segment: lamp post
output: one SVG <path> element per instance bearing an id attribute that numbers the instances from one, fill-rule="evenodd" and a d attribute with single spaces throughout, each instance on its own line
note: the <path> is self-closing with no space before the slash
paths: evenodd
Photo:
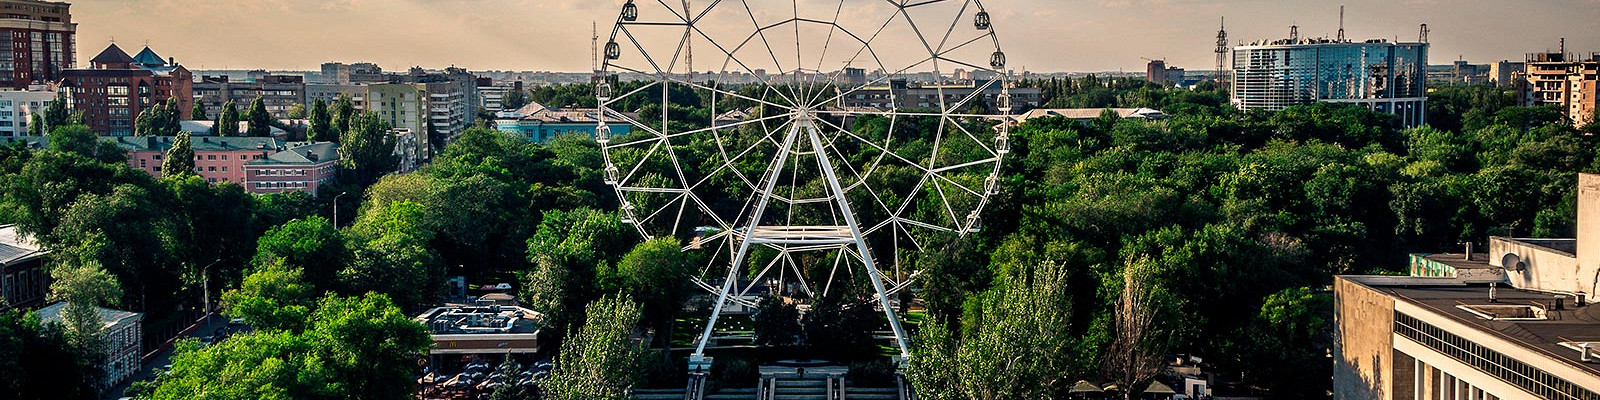
<path id="1" fill-rule="evenodd" d="M 203 297 L 203 303 L 202 310 L 205 314 L 206 323 L 209 324 L 211 317 L 211 311 L 209 297 L 209 268 L 215 265 L 221 261 L 220 257 L 209 264 L 202 269 Z"/>
<path id="2" fill-rule="evenodd" d="M 337 230 L 339 221 L 338 214 L 339 209 L 338 204 L 339 198 L 348 193 L 346 192 L 342 192 L 335 196 L 333 200 L 333 227 Z"/>

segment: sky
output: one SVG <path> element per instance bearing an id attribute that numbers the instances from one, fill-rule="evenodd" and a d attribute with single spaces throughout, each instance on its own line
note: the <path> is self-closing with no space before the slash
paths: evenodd
<path id="1" fill-rule="evenodd" d="M 474 70 L 587 71 L 591 62 L 591 23 L 598 21 L 604 37 L 624 0 L 71 0 L 81 65 L 113 40 L 131 53 L 147 43 L 162 56 L 172 57 L 192 69 L 236 69 L 315 70 L 323 61 L 376 62 L 387 70 L 402 70 L 410 66 L 441 68 L 454 65 Z M 1302 36 L 1333 36 L 1338 27 L 1339 2 L 1301 0 L 985 0 L 1011 68 L 1038 72 L 1143 70 L 1146 58 L 1166 59 L 1169 65 L 1197 70 L 1213 68 L 1216 31 L 1221 17 L 1226 17 L 1231 43 L 1287 37 L 1290 25 L 1298 24 Z M 1570 52 L 1600 51 L 1600 0 L 1346 0 L 1347 37 L 1416 41 L 1421 23 L 1430 25 L 1430 64 L 1444 64 L 1459 58 L 1478 63 L 1504 59 L 1521 60 L 1524 53 L 1555 50 L 1564 36 Z M 747 18 L 709 18 L 702 26 L 707 32 L 747 32 L 752 24 Z M 744 0 L 756 8 L 790 9 L 793 3 L 780 0 Z M 844 0 L 864 9 L 884 0 Z M 837 4 L 839 0 L 791 0 L 805 6 L 821 3 Z M 880 18 L 867 11 L 845 17 Z M 712 0 L 691 0 L 706 5 Z"/>

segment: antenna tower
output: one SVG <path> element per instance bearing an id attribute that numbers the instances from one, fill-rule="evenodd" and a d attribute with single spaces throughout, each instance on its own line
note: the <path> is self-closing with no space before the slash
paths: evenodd
<path id="1" fill-rule="evenodd" d="M 1428 43 L 1429 39 L 1428 38 L 1430 31 L 1428 24 L 1424 23 L 1425 24 L 1421 24 L 1420 30 L 1419 41 L 1422 43 Z"/>
<path id="2" fill-rule="evenodd" d="M 1296 24 L 1290 26 L 1290 41 L 1294 43 L 1298 43 L 1299 37 L 1298 25 Z"/>
<path id="3" fill-rule="evenodd" d="M 1346 42 L 1346 37 L 1344 25 L 1345 13 L 1345 8 L 1342 4 L 1340 8 L 1339 21 L 1339 28 L 1337 32 L 1337 42 Z"/>
<path id="4" fill-rule="evenodd" d="M 1227 44 L 1227 32 L 1225 28 L 1225 17 L 1222 17 L 1217 38 L 1215 53 L 1216 57 L 1215 81 L 1220 85 L 1224 83 L 1227 78 L 1226 57 L 1229 50 Z"/>
<path id="5" fill-rule="evenodd" d="M 596 74 L 600 71 L 599 64 L 598 36 L 597 29 L 597 23 L 592 21 L 592 29 L 591 52 L 592 56 L 591 71 L 592 74 Z"/>

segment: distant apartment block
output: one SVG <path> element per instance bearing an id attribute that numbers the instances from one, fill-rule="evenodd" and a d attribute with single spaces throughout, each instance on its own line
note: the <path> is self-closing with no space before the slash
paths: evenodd
<path id="1" fill-rule="evenodd" d="M 47 252 L 30 236 L 19 231 L 15 225 L 0 225 L 0 293 L 6 302 L 0 305 L 0 311 L 18 308 L 33 308 L 42 306 L 49 289 L 50 278 L 45 266 Z"/>
<path id="2" fill-rule="evenodd" d="M 1528 54 L 1525 66 L 1526 85 L 1520 86 L 1520 103 L 1525 106 L 1557 106 L 1576 126 L 1596 121 L 1596 100 L 1600 93 L 1600 52 L 1590 53 L 1586 59 L 1571 53 L 1544 53 Z"/>
<path id="3" fill-rule="evenodd" d="M 380 67 L 372 63 L 359 63 L 347 64 L 335 62 L 321 64 L 323 83 L 336 84 L 371 83 L 377 83 L 389 81 Z"/>
<path id="4" fill-rule="evenodd" d="M 63 71 L 76 67 L 76 23 L 71 21 L 70 3 L 30 0 L 0 0 L 0 11 L 5 15 L 0 20 L 0 34 L 10 40 L 0 40 L 0 87 L 23 90 L 35 85 L 45 85 L 54 83 L 63 77 Z"/>
<path id="5" fill-rule="evenodd" d="M 1496 86 L 1513 86 L 1518 84 L 1518 82 L 1524 80 L 1525 66 L 1525 62 L 1515 62 L 1507 60 L 1503 60 L 1489 64 L 1489 70 L 1488 77 Z"/>
<path id="6" fill-rule="evenodd" d="M 58 96 L 56 92 L 46 91 L 0 91 L 0 136 L 23 136 L 28 134 L 28 126 L 34 122 L 31 116 L 35 113 L 42 114 L 45 107 Z"/>
<path id="7" fill-rule="evenodd" d="M 1410 276 L 1340 276 L 1335 278 L 1336 330 L 1333 393 L 1335 400 L 1512 399 L 1581 400 L 1600 399 L 1600 307 L 1593 305 L 1593 295 L 1600 291 L 1600 180 L 1600 175 L 1580 174 L 1578 181 L 1577 237 L 1549 239 L 1491 237 L 1487 251 L 1412 256 Z"/>
<path id="8" fill-rule="evenodd" d="M 340 96 L 348 97 L 357 111 L 365 111 L 367 107 L 367 101 L 368 87 L 364 84 L 338 84 L 310 83 L 306 86 L 306 99 L 308 106 L 320 100 L 331 106 Z"/>
<path id="9" fill-rule="evenodd" d="M 576 134 L 594 138 L 601 116 L 598 109 L 564 109 L 546 106 L 538 103 L 531 103 L 517 110 L 497 113 L 495 125 L 499 131 L 520 136 L 535 142 L 545 142 L 559 135 Z M 630 134 L 633 125 L 617 118 L 609 118 L 606 122 L 614 136 L 624 136 Z"/>
<path id="10" fill-rule="evenodd" d="M 1429 65 L 1427 75 L 1429 81 L 1446 84 L 1461 84 L 1474 85 L 1488 83 L 1491 78 L 1490 72 L 1492 68 L 1490 64 L 1472 64 L 1463 60 L 1459 60 L 1447 65 Z"/>
<path id="11" fill-rule="evenodd" d="M 256 98 L 261 98 L 268 112 L 278 119 L 289 119 L 290 108 L 297 104 L 307 104 L 307 85 L 303 76 L 293 75 L 265 75 L 260 78 L 244 81 L 233 81 L 227 76 L 203 76 L 193 84 L 194 94 L 204 106 L 209 117 L 214 118 L 221 113 L 225 104 L 230 101 L 234 102 L 241 113 L 247 112 L 249 107 Z"/>
<path id="12" fill-rule="evenodd" d="M 1394 43 L 1379 39 L 1357 42 L 1322 39 L 1298 39 L 1259 42 L 1233 48 L 1232 104 L 1239 108 L 1277 111 L 1296 105 L 1323 102 L 1357 104 L 1375 111 L 1396 115 L 1404 127 L 1414 127 L 1426 123 L 1426 76 L 1428 43 Z"/>
<path id="13" fill-rule="evenodd" d="M 1185 70 L 1181 68 L 1167 66 L 1165 60 L 1150 60 L 1147 64 L 1146 79 L 1151 82 L 1165 84 L 1181 84 L 1184 79 Z"/>
<path id="14" fill-rule="evenodd" d="M 142 313 L 131 312 L 99 307 L 94 307 L 102 321 L 106 359 L 102 367 L 106 374 L 100 385 L 101 389 L 110 388 L 127 381 L 141 371 Z M 52 323 L 66 323 L 62 314 L 66 307 L 66 303 L 56 303 L 38 310 L 38 314 L 42 321 Z"/>
<path id="15" fill-rule="evenodd" d="M 479 102 L 478 106 L 485 111 L 494 112 L 503 111 L 507 109 L 506 105 L 503 101 L 508 93 L 526 90 L 520 81 L 518 82 L 486 85 L 480 81 L 477 87 Z"/>
<path id="16" fill-rule="evenodd" d="M 133 121 L 144 110 L 173 98 L 177 100 L 179 116 L 188 120 L 194 102 L 192 75 L 189 70 L 170 59 L 163 59 L 146 46 L 137 56 L 130 56 L 116 45 L 112 44 L 91 60 L 91 69 L 71 69 L 63 71 L 63 79 L 59 90 L 75 110 L 83 112 L 86 123 L 96 133 L 112 136 L 131 136 L 133 132 Z"/>

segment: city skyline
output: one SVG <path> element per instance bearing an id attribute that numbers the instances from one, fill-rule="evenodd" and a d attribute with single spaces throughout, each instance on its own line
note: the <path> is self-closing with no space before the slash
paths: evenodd
<path id="1" fill-rule="evenodd" d="M 125 47 L 149 46 L 195 69 L 313 70 L 324 61 L 375 62 L 387 68 L 459 66 L 475 70 L 512 70 L 585 71 L 590 63 L 589 24 L 595 20 L 605 33 L 611 21 L 597 21 L 616 13 L 623 1 L 531 0 L 279 0 L 251 2 L 183 0 L 82 0 L 73 2 L 74 21 L 79 23 L 78 55 L 84 61 L 113 40 Z M 1196 70 L 1212 69 L 1218 18 L 1227 16 L 1230 45 L 1287 36 L 1291 24 L 1299 24 L 1302 37 L 1333 36 L 1338 27 L 1338 4 L 1303 1 L 1094 0 L 1090 1 L 1020 0 L 1010 4 L 988 3 L 1002 42 L 1012 57 L 1012 69 L 1040 72 L 1138 71 L 1146 58 L 1166 59 L 1169 65 Z M 1564 0 L 1518 3 L 1479 0 L 1447 3 L 1434 0 L 1409 0 L 1394 4 L 1376 0 L 1345 1 L 1347 37 L 1356 40 L 1375 38 L 1415 42 L 1420 23 L 1431 27 L 1431 64 L 1443 64 L 1462 58 L 1474 62 L 1522 59 L 1524 53 L 1555 50 L 1564 36 L 1568 52 L 1600 51 L 1600 31 L 1578 28 L 1600 16 L 1600 0 Z M 216 26 L 233 27 L 218 33 Z M 1077 23 L 1057 23 L 1064 18 Z"/>

